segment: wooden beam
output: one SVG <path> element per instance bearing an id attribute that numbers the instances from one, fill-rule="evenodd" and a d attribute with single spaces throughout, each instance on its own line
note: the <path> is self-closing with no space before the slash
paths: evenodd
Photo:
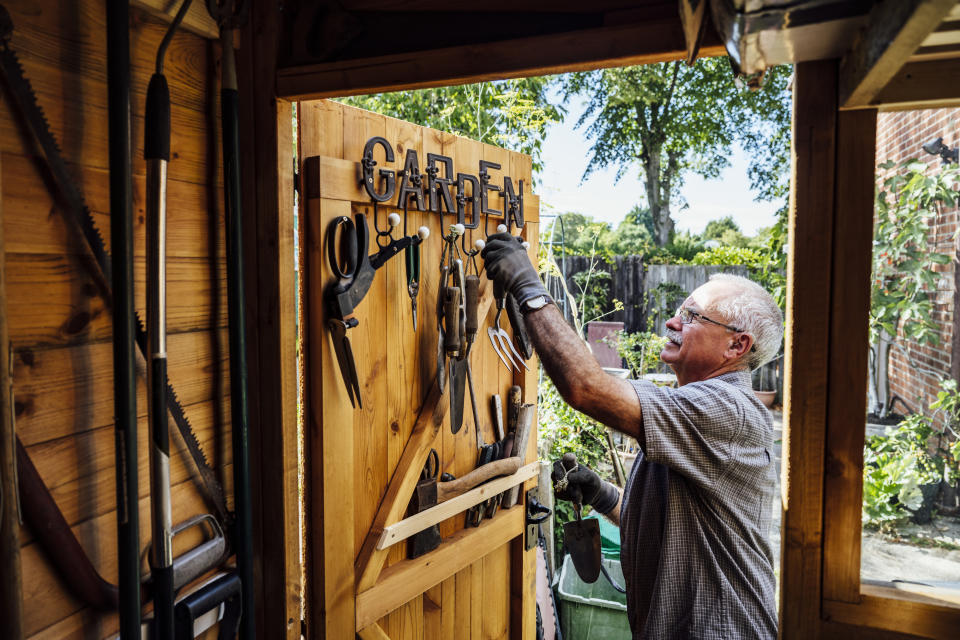
<path id="1" fill-rule="evenodd" d="M 398 543 L 436 524 L 488 499 L 537 475 L 539 471 L 539 463 L 535 461 L 521 468 L 511 475 L 494 479 L 469 491 L 385 528 L 376 545 L 378 551 Z"/>
<path id="2" fill-rule="evenodd" d="M 358 593 L 356 603 L 356 628 L 361 631 L 392 611 L 475 562 L 479 559 L 523 533 L 525 518 L 525 509 L 510 509 L 499 512 L 494 518 L 484 521 L 479 527 L 460 530 L 434 551 L 415 559 L 401 561 L 385 569 L 374 586 Z"/>
<path id="3" fill-rule="evenodd" d="M 242 204 L 245 223 L 243 245 L 247 310 L 247 348 L 249 375 L 250 444 L 254 511 L 254 568 L 257 608 L 255 615 L 257 637 L 300 639 L 303 590 L 300 556 L 298 441 L 297 394 L 297 310 L 294 242 L 292 104 L 256 87 L 274 87 L 279 16 L 271 3 L 253 1 L 249 17 L 237 59 L 240 94 Z M 204 3 L 194 2 L 195 9 L 205 9 Z"/>
<path id="4" fill-rule="evenodd" d="M 390 638 L 378 624 L 373 624 L 358 631 L 357 634 L 361 640 L 390 640 Z"/>
<path id="5" fill-rule="evenodd" d="M 658 20 L 507 41 L 332 63 L 295 66 L 279 69 L 276 93 L 290 99 L 320 98 L 412 89 L 526 76 L 568 72 L 614 66 L 651 63 L 686 58 L 686 51 L 679 19 Z M 711 41 L 701 45 L 700 56 L 724 56 L 722 43 Z"/>
<path id="6" fill-rule="evenodd" d="M 401 520 L 406 510 L 415 485 L 444 418 L 449 410 L 449 402 L 441 402 L 443 396 L 435 380 L 424 403 L 389 484 L 370 529 L 359 552 L 355 564 L 356 592 L 364 591 L 375 584 L 387 558 L 387 549 L 378 548 L 379 540 L 388 526 Z M 478 311 L 480 319 L 487 316 L 493 297 L 485 294 L 489 288 L 485 273 L 481 278 L 480 301 Z"/>
<path id="7" fill-rule="evenodd" d="M 193 2 L 187 11 L 181 24 L 183 29 L 209 39 L 219 39 L 219 28 L 207 11 L 206 2 Z M 169 23 L 172 21 L 180 7 L 181 2 L 166 0 L 131 0 L 130 5 L 138 8 Z"/>
<path id="8" fill-rule="evenodd" d="M 862 600 L 859 604 L 827 600 L 823 604 L 824 619 L 861 627 L 870 627 L 890 632 L 906 634 L 916 637 L 950 640 L 955 639 L 960 628 L 960 608 L 953 602 L 929 595 L 912 593 L 893 586 L 883 586 L 864 584 Z"/>
<path id="9" fill-rule="evenodd" d="M 863 457 L 865 426 L 869 340 L 870 282 L 875 182 L 876 110 L 841 111 L 837 121 L 835 205 L 843 214 L 834 216 L 833 274 L 830 294 L 831 310 L 827 417 L 825 499 L 829 515 L 824 520 L 823 598 L 857 603 L 860 598 L 860 553 Z"/>
<path id="10" fill-rule="evenodd" d="M 793 168 L 789 225 L 788 294 L 786 316 L 786 372 L 782 466 L 782 497 L 783 505 L 780 615 L 781 639 L 817 638 L 820 615 L 824 451 L 830 318 L 830 288 L 836 145 L 836 62 L 799 63 L 795 68 L 792 164 Z"/>
<path id="11" fill-rule="evenodd" d="M 960 56 L 950 59 L 925 61 L 906 64 L 878 94 L 874 102 L 883 111 L 947 107 L 960 105 Z"/>
<path id="12" fill-rule="evenodd" d="M 873 8 L 868 17 L 868 27 L 860 36 L 852 49 L 843 59 L 840 66 L 839 89 L 839 102 L 846 108 L 865 107 L 874 104 L 879 93 L 896 74 L 921 44 L 928 34 L 935 29 L 956 4 L 956 0 L 884 0 Z"/>

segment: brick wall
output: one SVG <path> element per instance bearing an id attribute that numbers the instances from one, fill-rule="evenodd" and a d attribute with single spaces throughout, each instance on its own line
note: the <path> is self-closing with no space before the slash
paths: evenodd
<path id="1" fill-rule="evenodd" d="M 948 264 L 936 267 L 942 275 L 938 280 L 934 319 L 941 328 L 939 344 L 931 347 L 916 345 L 899 337 L 891 354 L 889 372 L 891 383 L 891 393 L 902 398 L 910 410 L 930 414 L 929 405 L 936 396 L 939 380 L 951 376 L 952 331 L 954 308 L 954 264 Z M 932 173 L 940 168 L 941 160 L 924 152 L 920 145 L 941 136 L 950 148 L 960 145 L 960 108 L 881 113 L 877 117 L 877 163 L 893 160 L 898 163 L 909 158 L 915 158 L 927 163 Z M 956 241 L 954 237 L 960 223 L 958 209 L 947 210 L 931 225 L 928 240 L 932 250 L 951 255 L 955 254 Z M 901 402 L 893 408 L 901 414 L 907 411 Z"/>

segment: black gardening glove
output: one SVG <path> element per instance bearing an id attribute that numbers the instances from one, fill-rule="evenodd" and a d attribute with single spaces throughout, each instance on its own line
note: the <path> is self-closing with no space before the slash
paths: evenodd
<path id="1" fill-rule="evenodd" d="M 591 506 L 600 513 L 608 513 L 618 504 L 620 496 L 619 490 L 612 484 L 604 481 L 592 470 L 585 465 L 576 463 L 576 458 L 572 453 L 564 454 L 564 460 L 559 460 L 554 462 L 551 478 L 557 498 Z"/>
<path id="2" fill-rule="evenodd" d="M 485 262 L 485 268 L 489 279 L 501 290 L 511 294 L 522 309 L 525 302 L 537 296 L 546 296 L 547 292 L 527 254 L 526 250 L 522 245 L 522 239 L 506 233 L 498 233 L 489 237 L 481 254 Z"/>

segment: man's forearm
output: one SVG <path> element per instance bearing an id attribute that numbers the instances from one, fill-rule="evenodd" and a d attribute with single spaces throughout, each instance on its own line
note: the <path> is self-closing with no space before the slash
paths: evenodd
<path id="1" fill-rule="evenodd" d="M 619 497 L 615 507 L 606 513 L 602 513 L 601 515 L 611 522 L 619 527 L 620 525 L 620 516 L 623 497 L 623 490 L 618 488 Z"/>

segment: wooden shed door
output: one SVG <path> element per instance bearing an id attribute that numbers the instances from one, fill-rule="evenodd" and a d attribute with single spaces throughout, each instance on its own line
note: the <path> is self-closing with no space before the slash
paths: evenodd
<path id="1" fill-rule="evenodd" d="M 534 552 L 524 549 L 525 491 L 536 483 L 536 435 L 535 420 L 520 472 L 511 477 L 512 484 L 522 484 L 518 504 L 482 521 L 479 527 L 467 527 L 463 510 L 439 521 L 440 547 L 416 559 L 407 559 L 408 540 L 388 544 L 413 523 L 405 519 L 408 504 L 431 447 L 439 453 L 440 469 L 460 478 L 476 467 L 479 438 L 489 444 L 496 440 L 490 397 L 498 393 L 505 402 L 511 385 L 521 386 L 524 402 L 536 403 L 537 360 L 528 360 L 529 371 L 509 371 L 495 354 L 485 329 L 493 325 L 497 309 L 486 276 L 481 276 L 480 329 L 470 355 L 479 423 L 475 426 L 467 392 L 462 430 L 451 433 L 449 413 L 449 383 L 441 394 L 437 384 L 437 321 L 435 312 L 444 232 L 455 220 L 453 214 L 408 210 L 407 235 L 426 225 L 431 235 L 422 243 L 417 332 L 413 331 L 403 252 L 378 269 L 369 290 L 354 311 L 359 325 L 348 330 L 363 406 L 353 409 L 334 351 L 324 293 L 333 281 L 325 240 L 335 217 L 366 214 L 370 235 L 369 255 L 377 251 L 373 201 L 360 182 L 359 164 L 367 141 L 379 135 L 392 147 L 394 160 L 387 163 L 383 147 L 374 151 L 376 177 L 382 169 L 395 171 L 397 192 L 402 168 L 415 150 L 419 172 L 425 175 L 429 153 L 452 158 L 454 174 L 481 175 L 481 161 L 488 162 L 489 186 L 503 187 L 507 176 L 516 192 L 523 181 L 523 234 L 530 243 L 530 257 L 537 257 L 538 199 L 530 193 L 531 161 L 528 156 L 328 101 L 302 102 L 299 111 L 304 268 L 302 288 L 304 321 L 306 456 L 306 548 L 308 637 L 419 639 L 534 638 L 535 621 Z M 402 213 L 396 195 L 377 207 L 380 229 L 386 231 L 388 213 Z M 503 192 L 488 189 L 490 209 L 505 211 Z M 482 217 L 479 229 L 467 232 L 467 248 L 484 233 Z M 491 233 L 502 220 L 499 213 L 488 219 Z M 394 231 L 395 239 L 404 236 L 403 222 Z M 472 222 L 472 208 L 468 201 L 466 222 Z M 505 313 L 500 325 L 510 330 Z M 386 187 L 377 176 L 377 192 Z M 438 177 L 447 177 L 441 162 Z"/>

